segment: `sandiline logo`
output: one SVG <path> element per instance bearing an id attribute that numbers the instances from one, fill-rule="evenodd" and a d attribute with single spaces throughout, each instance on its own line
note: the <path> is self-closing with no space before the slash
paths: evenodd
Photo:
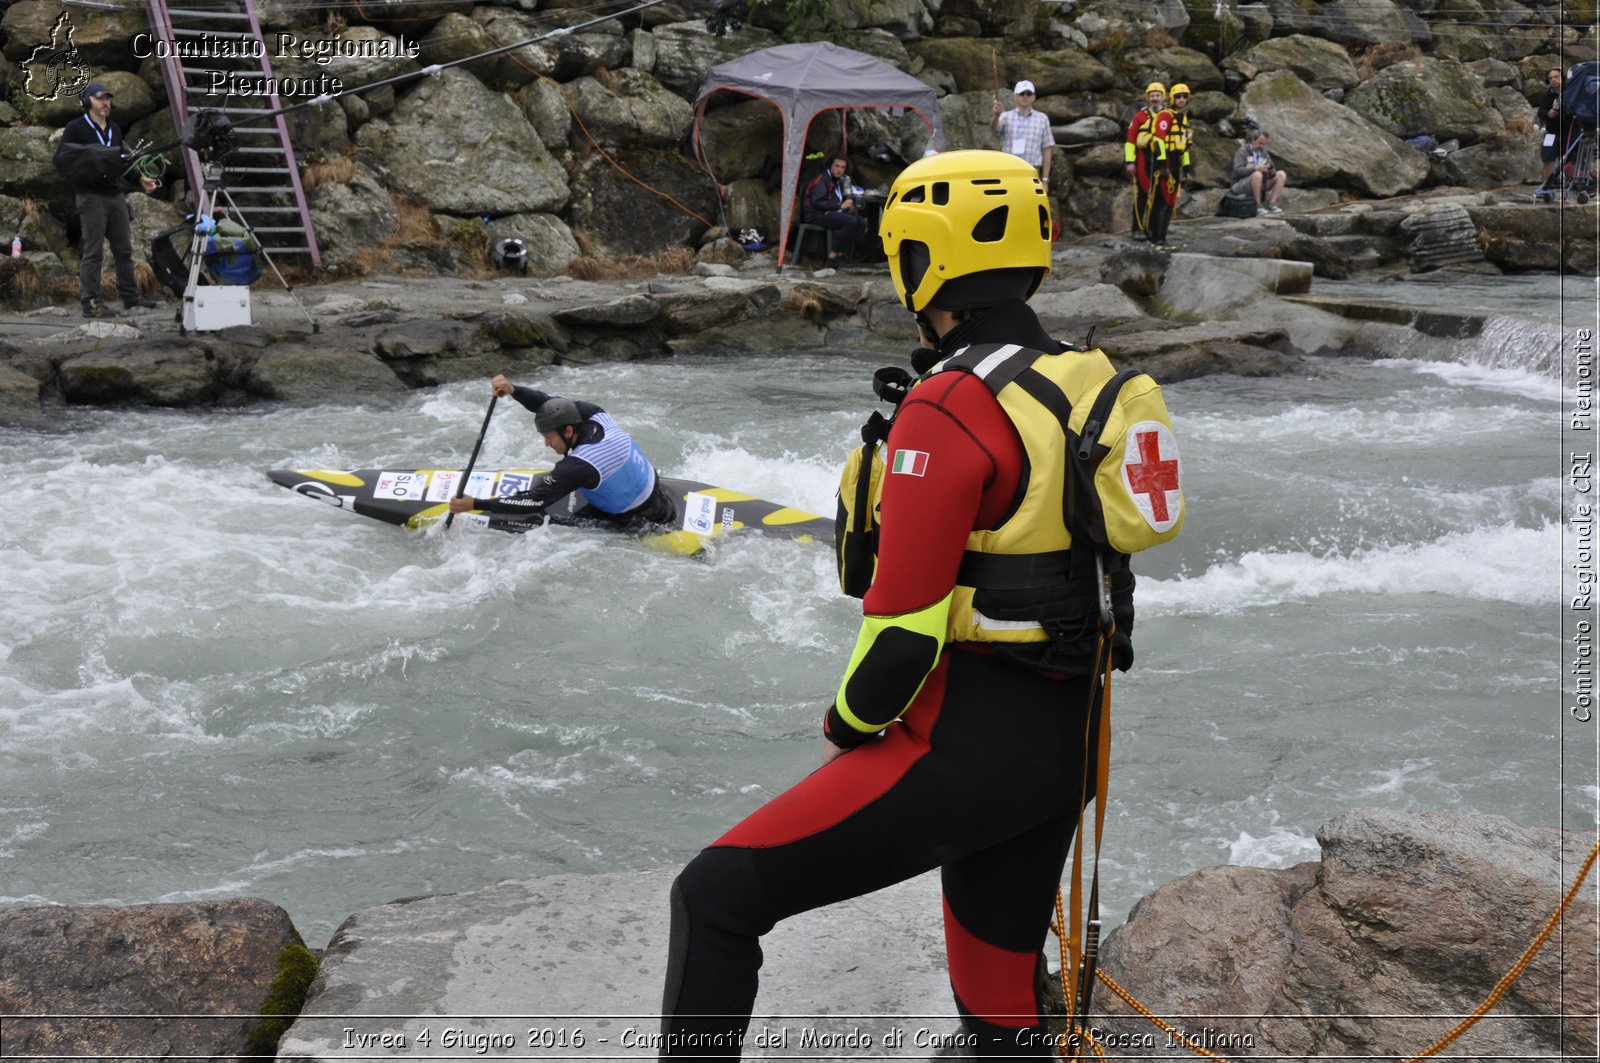
<path id="1" fill-rule="evenodd" d="M 52 27 L 49 43 L 36 46 L 30 57 L 19 65 L 26 76 L 24 84 L 26 93 L 35 100 L 48 101 L 77 93 L 87 86 L 89 79 L 88 66 L 73 40 L 75 29 L 68 11 L 62 11 Z"/>

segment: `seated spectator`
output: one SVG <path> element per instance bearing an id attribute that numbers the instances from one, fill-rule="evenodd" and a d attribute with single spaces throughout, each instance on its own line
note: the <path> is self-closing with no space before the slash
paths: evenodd
<path id="1" fill-rule="evenodd" d="M 829 160 L 828 168 L 814 178 L 805 190 L 803 212 L 806 221 L 834 231 L 832 249 L 827 256 L 830 263 L 850 254 L 856 244 L 866 232 L 867 226 L 865 219 L 859 216 L 855 202 L 845 178 L 848 161 L 843 155 L 832 155 Z"/>
<path id="2" fill-rule="evenodd" d="M 1233 160 L 1232 173 L 1234 180 L 1229 193 L 1236 196 L 1251 195 L 1254 199 L 1258 209 L 1270 213 L 1282 213 L 1278 203 L 1286 182 L 1286 174 L 1275 167 L 1267 147 L 1269 133 L 1259 128 L 1237 151 Z"/>

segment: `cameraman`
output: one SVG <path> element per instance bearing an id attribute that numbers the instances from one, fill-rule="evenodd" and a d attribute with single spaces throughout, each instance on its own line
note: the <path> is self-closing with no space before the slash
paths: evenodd
<path id="1" fill-rule="evenodd" d="M 131 212 L 125 196 L 129 183 L 121 171 L 122 130 L 111 118 L 112 94 L 101 83 L 90 83 L 80 95 L 83 113 L 66 125 L 53 161 L 73 186 L 82 240 L 80 275 L 82 313 L 87 319 L 119 316 L 102 298 L 102 266 L 105 243 L 109 242 L 114 260 L 117 291 L 127 309 L 150 309 L 158 304 L 139 295 L 134 265 L 131 232 Z M 148 195 L 158 187 L 152 178 L 141 175 L 138 186 Z M 91 154 L 95 148 L 104 149 L 99 155 Z"/>
<path id="2" fill-rule="evenodd" d="M 1247 142 L 1239 148 L 1233 159 L 1232 174 L 1234 181 L 1229 191 L 1234 196 L 1253 195 L 1258 211 L 1281 214 L 1282 210 L 1277 204 L 1286 182 L 1286 176 L 1283 171 L 1276 169 L 1267 148 L 1269 132 L 1258 128 Z"/>

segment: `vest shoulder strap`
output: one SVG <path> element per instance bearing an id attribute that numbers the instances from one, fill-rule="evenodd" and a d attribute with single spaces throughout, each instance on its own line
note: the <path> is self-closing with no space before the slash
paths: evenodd
<path id="1" fill-rule="evenodd" d="M 1035 362 L 1044 352 L 1014 344 L 976 344 L 967 346 L 944 360 L 929 371 L 928 376 L 947 370 L 965 371 L 979 377 L 996 395 Z"/>

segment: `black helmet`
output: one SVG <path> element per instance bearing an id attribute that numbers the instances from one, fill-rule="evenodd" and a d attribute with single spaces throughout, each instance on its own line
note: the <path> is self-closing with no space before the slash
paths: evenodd
<path id="1" fill-rule="evenodd" d="M 513 237 L 499 240 L 494 246 L 491 257 L 493 263 L 497 268 L 526 273 L 528 266 L 528 250 L 524 240 Z"/>
<path id="2" fill-rule="evenodd" d="M 541 432 L 557 430 L 564 426 L 580 424 L 584 420 L 573 400 L 558 396 L 551 396 L 540 406 L 535 415 L 536 428 Z"/>

